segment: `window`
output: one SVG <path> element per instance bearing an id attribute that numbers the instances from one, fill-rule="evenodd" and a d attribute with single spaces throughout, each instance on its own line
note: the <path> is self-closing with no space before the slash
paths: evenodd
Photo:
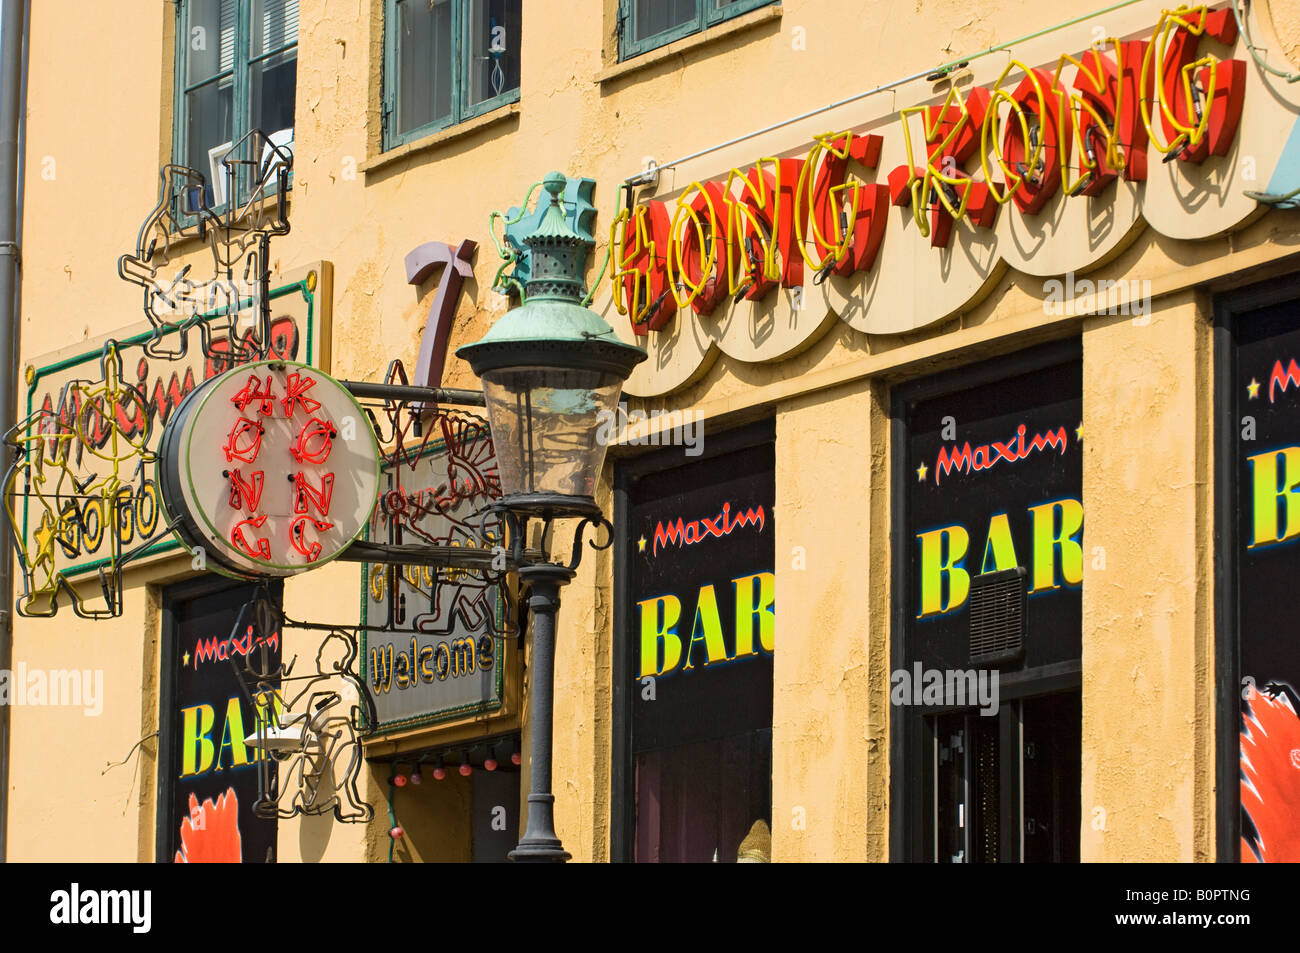
<path id="1" fill-rule="evenodd" d="M 773 427 L 768 422 L 711 437 L 705 459 L 683 463 L 680 451 L 664 451 L 621 464 L 616 473 L 616 525 L 622 529 L 615 572 L 617 637 L 615 650 L 612 855 L 618 861 L 698 862 L 770 859 L 773 681 L 776 627 Z"/>
<path id="2" fill-rule="evenodd" d="M 762 6 L 771 4 L 775 0 L 620 0 L 619 36 L 620 40 L 620 60 L 629 59 Z"/>
<path id="3" fill-rule="evenodd" d="M 227 183 L 219 161 L 253 129 L 260 129 L 276 146 L 293 146 L 298 22 L 298 0 L 186 0 L 178 6 L 176 71 L 177 85 L 174 153 L 177 162 L 202 172 L 207 178 L 207 200 L 214 208 L 225 205 Z M 245 155 L 243 159 L 263 161 L 270 147 L 263 147 L 263 156 Z M 241 170 L 240 179 L 251 178 L 251 170 Z M 246 190 L 252 183 L 239 181 L 236 186 Z"/>
<path id="4" fill-rule="evenodd" d="M 235 583 L 210 574 L 162 589 L 162 646 L 156 849 L 158 862 L 273 862 L 277 855 L 277 816 L 266 816 L 255 809 L 261 795 L 273 793 L 277 770 L 267 754 L 245 744 L 244 738 L 256 731 L 259 714 L 245 676 L 240 676 L 243 656 L 217 656 L 215 646 L 227 639 L 240 620 L 242 608 L 261 593 L 257 586 Z M 275 671 L 283 661 L 278 640 L 259 628 L 253 644 L 266 647 L 267 655 L 257 660 L 268 671 Z M 282 600 L 282 586 L 277 580 L 268 596 L 278 610 Z"/>
<path id="5" fill-rule="evenodd" d="M 1216 387 L 1218 402 L 1216 489 L 1217 652 L 1218 862 L 1289 863 L 1300 861 L 1300 817 L 1293 808 L 1300 724 L 1300 656 L 1294 636 L 1294 599 L 1287 597 L 1300 570 L 1296 486 L 1300 479 L 1300 401 L 1295 370 L 1300 353 L 1300 276 L 1292 275 L 1233 291 L 1216 300 Z"/>
<path id="6" fill-rule="evenodd" d="M 899 387 L 895 392 L 894 611 L 891 679 L 891 860 L 948 862 L 1077 862 L 1080 856 L 1082 571 L 1084 547 L 1081 348 L 1077 340 L 1056 343 Z"/>
<path id="7" fill-rule="evenodd" d="M 386 0 L 385 69 L 383 111 L 383 146 L 385 150 L 422 137 L 519 99 L 521 0 Z"/>

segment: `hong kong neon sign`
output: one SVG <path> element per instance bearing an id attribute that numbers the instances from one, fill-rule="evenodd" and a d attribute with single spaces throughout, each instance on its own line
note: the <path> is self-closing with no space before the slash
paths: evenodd
<path id="1" fill-rule="evenodd" d="M 379 448 L 366 416 L 346 389 L 323 373 L 305 365 L 272 361 L 240 366 L 203 384 L 190 395 L 167 424 L 161 448 L 160 479 L 165 506 L 186 544 L 213 569 L 241 577 L 287 576 L 316 567 L 340 554 L 360 533 L 377 499 Z"/>
<path id="2" fill-rule="evenodd" d="M 910 210 L 910 225 L 935 248 L 948 248 L 959 220 L 974 229 L 991 229 L 1005 205 L 1022 217 L 1038 216 L 1060 192 L 1070 199 L 1103 196 L 1119 180 L 1145 182 L 1150 155 L 1191 166 L 1230 152 L 1240 126 L 1247 75 L 1245 60 L 1220 58 L 1205 50 L 1207 40 L 1235 44 L 1238 25 L 1231 9 L 1197 6 L 1164 11 L 1148 40 L 1105 38 L 1080 55 L 1062 54 L 1054 70 L 1012 60 L 990 86 L 950 92 L 940 104 L 902 108 L 898 115 L 907 159 L 872 183 L 862 176 L 878 168 L 884 136 L 843 131 L 818 135 L 802 158 L 763 157 L 747 169 L 734 168 L 717 180 L 691 182 L 673 206 L 652 198 L 619 213 L 610 229 L 612 302 L 639 337 L 666 328 L 680 310 L 707 317 L 733 302 L 762 300 L 778 287 L 802 287 L 810 276 L 818 285 L 833 273 L 843 277 L 871 271 L 889 228 L 889 206 Z"/>

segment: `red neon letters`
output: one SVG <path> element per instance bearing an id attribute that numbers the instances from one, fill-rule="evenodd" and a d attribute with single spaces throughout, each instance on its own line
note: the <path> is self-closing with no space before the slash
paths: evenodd
<path id="1" fill-rule="evenodd" d="M 251 464 L 261 456 L 267 425 L 243 415 L 252 406 L 260 417 L 275 418 L 277 404 L 284 410 L 282 419 L 293 420 L 296 412 L 305 419 L 288 446 L 274 448 L 301 465 L 319 466 L 330 457 L 336 432 L 329 422 L 315 415 L 322 403 L 307 395 L 316 382 L 310 375 L 295 371 L 287 376 L 284 396 L 277 400 L 270 375 L 263 382 L 254 375 L 230 401 L 240 413 L 231 428 L 223 448 L 228 462 L 236 460 Z M 321 474 L 317 485 L 305 470 L 300 469 L 287 475 L 293 486 L 292 496 L 294 517 L 288 528 L 287 547 L 314 562 L 323 550 L 319 542 L 307 537 L 308 529 L 321 533 L 334 526 L 328 519 L 335 481 L 333 472 Z M 272 540 L 254 533 L 266 524 L 269 514 L 260 511 L 266 479 L 264 470 L 255 470 L 246 477 L 237 467 L 223 474 L 229 479 L 229 506 L 247 516 L 235 523 L 230 532 L 230 545 L 249 558 L 273 561 Z"/>

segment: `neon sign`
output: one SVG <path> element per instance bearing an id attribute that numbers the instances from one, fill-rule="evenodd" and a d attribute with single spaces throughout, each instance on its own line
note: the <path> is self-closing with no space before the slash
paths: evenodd
<path id="1" fill-rule="evenodd" d="M 319 566 L 340 554 L 363 530 L 378 497 L 379 448 L 364 412 L 341 384 L 312 367 L 270 360 L 235 368 L 197 388 L 168 423 L 162 440 L 159 479 L 167 511 L 178 521 L 177 531 L 192 550 L 210 556 L 216 569 L 238 576 L 286 576 Z"/>
<path id="2" fill-rule="evenodd" d="M 692 182 L 678 197 L 672 211 L 664 201 L 649 200 L 619 213 L 610 231 L 612 303 L 638 336 L 665 329 L 679 311 L 690 309 L 703 316 L 712 315 L 724 299 L 760 301 L 777 287 L 803 287 L 806 264 L 819 284 L 831 273 L 845 277 L 872 269 L 888 225 L 887 204 L 907 209 L 918 233 L 936 248 L 948 248 L 958 220 L 978 229 L 992 229 L 1000 207 L 1013 205 L 1020 216 L 1038 216 L 1060 191 L 1068 197 L 1101 195 L 1122 175 L 1127 181 L 1146 181 L 1148 145 L 1169 162 L 1200 164 L 1210 157 L 1229 154 L 1243 112 L 1246 62 L 1201 52 L 1203 38 L 1231 46 L 1238 38 L 1232 10 L 1211 11 L 1203 5 L 1164 11 L 1150 40 L 1134 41 L 1106 38 L 1081 55 L 1062 54 L 1054 71 L 1011 60 L 989 88 L 977 87 L 964 94 L 952 89 L 940 104 L 905 107 L 897 115 L 907 158 L 878 184 L 863 179 L 880 161 L 882 136 L 844 131 L 818 135 L 803 158 L 762 157 L 747 169 L 733 168 L 719 181 Z"/>

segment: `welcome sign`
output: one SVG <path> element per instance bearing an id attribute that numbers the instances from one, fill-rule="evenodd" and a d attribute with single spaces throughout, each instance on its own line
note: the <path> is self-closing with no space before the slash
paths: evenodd
<path id="1" fill-rule="evenodd" d="M 430 566 L 369 564 L 363 567 L 362 620 L 362 672 L 375 703 L 378 729 L 416 726 L 499 709 L 503 700 L 505 641 L 499 637 L 505 617 L 500 585 L 488 581 L 481 572 L 465 569 L 434 570 Z M 434 419 L 438 437 L 392 454 L 381 476 L 381 501 L 368 528 L 366 538 L 394 543 L 479 547 L 477 509 L 500 494 L 494 451 L 487 423 L 445 416 Z M 497 540 L 504 537 L 499 521 L 489 520 L 482 528 Z"/>

